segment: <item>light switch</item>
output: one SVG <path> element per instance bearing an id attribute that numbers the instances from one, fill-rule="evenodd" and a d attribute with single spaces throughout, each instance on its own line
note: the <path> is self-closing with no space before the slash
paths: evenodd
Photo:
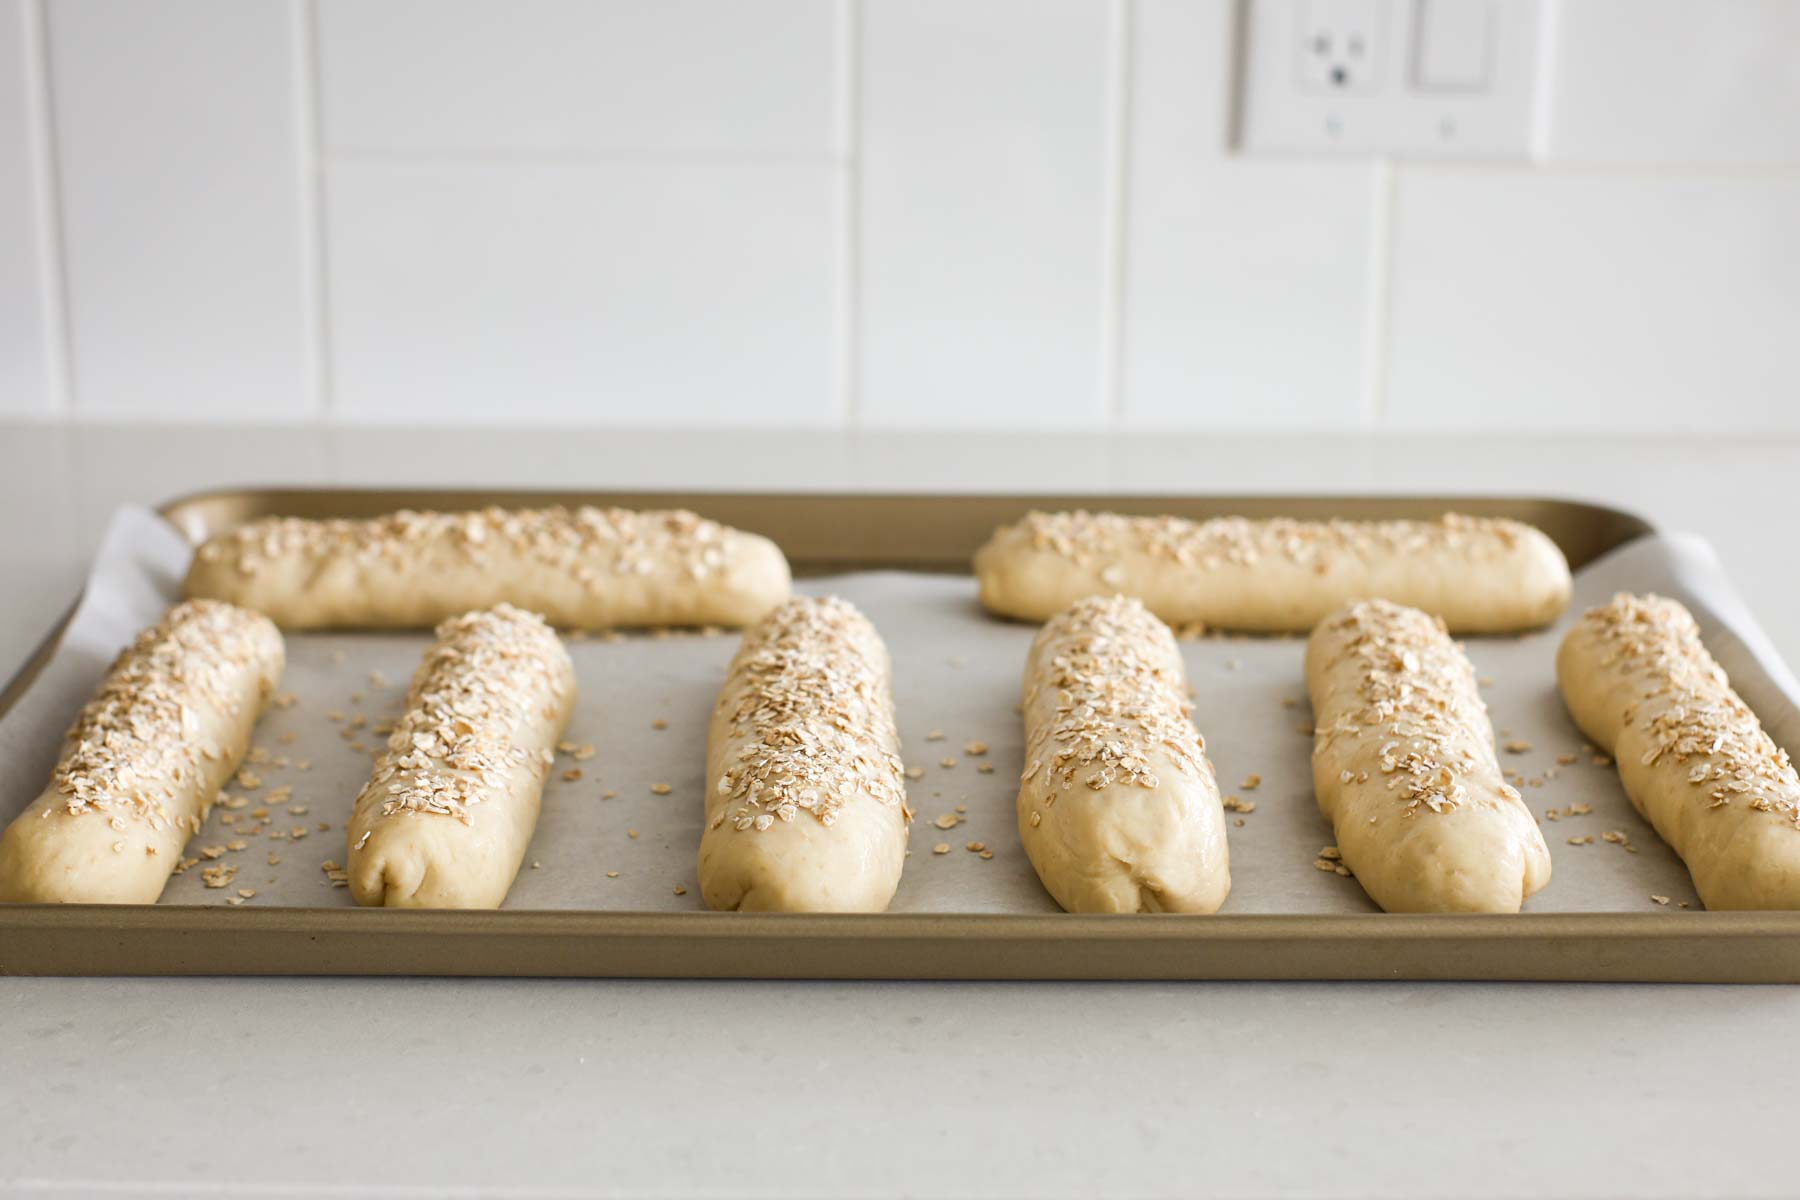
<path id="1" fill-rule="evenodd" d="M 1382 155 L 1417 159 L 1527 161 L 1540 151 L 1540 89 L 1548 74 L 1545 31 L 1556 0 L 1239 0 L 1244 19 L 1238 140 L 1245 153 Z M 1800 0 L 1767 0 L 1771 3 L 1800 4 Z"/>
<path id="2" fill-rule="evenodd" d="M 1414 83 L 1420 91 L 1480 91 L 1489 86 L 1493 27 L 1492 0 L 1417 0 L 1415 12 L 1415 44 Z"/>

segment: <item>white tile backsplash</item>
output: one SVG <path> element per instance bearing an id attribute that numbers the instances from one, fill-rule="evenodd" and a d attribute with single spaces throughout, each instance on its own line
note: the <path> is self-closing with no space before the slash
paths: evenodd
<path id="1" fill-rule="evenodd" d="M 332 150 L 421 153 L 552 152 L 821 159 L 840 152 L 834 125 L 837 33 L 842 5 L 832 0 L 318 0 L 324 137 Z"/>
<path id="2" fill-rule="evenodd" d="M 838 167 L 557 164 L 529 166 L 356 163 L 333 168 L 328 197 L 336 413 L 347 420 L 443 423 L 825 425 L 835 417 L 832 328 L 836 305 L 833 243 L 822 234 L 834 225 Z"/>
<path id="3" fill-rule="evenodd" d="M 38 92 L 36 9 L 26 0 L 0 0 L 0 414 L 43 415 L 54 410 L 57 398 L 53 374 L 49 272 L 54 269 L 44 231 L 39 174 L 43 132 Z"/>
<path id="4" fill-rule="evenodd" d="M 1800 165 L 1800 2 L 1784 0 L 1566 0 L 1560 5 L 1554 39 L 1555 79 L 1548 148 L 1551 159 L 1585 163 L 1774 164 Z"/>
<path id="5" fill-rule="evenodd" d="M 1101 356 L 1108 5 L 1088 0 L 876 0 L 863 8 L 861 32 L 858 412 L 874 426 L 1014 426 L 1049 429 L 1100 425 L 1105 420 Z"/>
<path id="6" fill-rule="evenodd" d="M 1800 176 L 1693 179 L 1621 172 L 1500 173 L 1449 168 L 1407 168 L 1398 178 L 1394 226 L 1387 417 L 1405 429 L 1582 429 L 1633 435 L 1672 430 L 1800 432 L 1794 357 L 1800 328 Z"/>
<path id="7" fill-rule="evenodd" d="M 1145 0 L 1136 6 L 1132 58 L 1131 130 L 1126 192 L 1128 209 L 1121 378 L 1123 417 L 1130 426 L 1238 429 L 1355 428 L 1362 418 L 1377 171 L 1366 163 L 1251 160 L 1229 149 L 1230 74 L 1195 71 L 1195 62 L 1228 62 L 1232 52 L 1232 11 L 1227 5 Z"/>
<path id="8" fill-rule="evenodd" d="M 296 0 L 52 0 L 47 9 L 51 94 L 57 150 L 75 402 L 83 413 L 134 418 L 296 419 L 317 411 L 311 372 L 313 304 L 307 288 L 310 181 L 302 177 L 300 29 Z"/>
<path id="9" fill-rule="evenodd" d="M 1542 163 L 1444 168 L 1244 155 L 1233 143 L 1240 4 L 1220 0 L 0 0 L 0 416 L 606 426 L 1333 430 L 1347 428 L 1800 432 L 1800 143 L 1800 2 L 1782 0 L 1549 0 Z"/>

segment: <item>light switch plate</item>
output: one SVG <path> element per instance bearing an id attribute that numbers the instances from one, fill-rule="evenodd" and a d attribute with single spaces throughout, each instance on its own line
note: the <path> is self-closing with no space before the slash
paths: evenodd
<path id="1" fill-rule="evenodd" d="M 1550 27 L 1547 0 L 1249 0 L 1240 11 L 1246 24 L 1239 82 L 1239 146 L 1245 153 L 1384 156 L 1427 159 L 1526 160 L 1543 156 L 1540 90 L 1546 78 Z"/>

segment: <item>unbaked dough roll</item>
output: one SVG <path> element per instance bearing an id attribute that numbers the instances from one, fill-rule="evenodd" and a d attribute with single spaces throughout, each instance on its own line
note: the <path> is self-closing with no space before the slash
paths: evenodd
<path id="1" fill-rule="evenodd" d="M 1564 638 L 1557 656 L 1558 683 L 1568 710 L 1585 735 L 1612 755 L 1631 802 L 1686 863 L 1699 896 L 1708 909 L 1800 909 L 1800 782 L 1786 752 L 1775 745 L 1703 645 L 1697 624 L 1681 603 L 1661 597 L 1621 594 L 1605 605 L 1589 609 Z"/>
<path id="2" fill-rule="evenodd" d="M 739 626 L 754 622 L 789 595 L 789 566 L 775 543 L 680 510 L 639 512 L 613 508 L 581 507 L 444 513 L 403 511 L 370 520 L 262 519 L 217 535 L 198 549 L 186 579 L 186 594 L 227 600 L 264 612 L 284 628 L 428 628 L 454 615 L 507 603 L 541 614 L 554 626 L 579 629 L 703 625 Z"/>
<path id="3" fill-rule="evenodd" d="M 874 627 L 853 605 L 839 598 L 794 597 L 745 634 L 716 703 L 708 738 L 706 824 L 698 852 L 698 876 L 704 900 L 713 909 L 750 911 L 879 912 L 887 908 L 901 877 L 911 814 L 906 805 L 890 684 L 890 656 Z"/>
<path id="4" fill-rule="evenodd" d="M 214 601 L 198 600 L 180 604 L 123 650 L 70 731 L 62 757 L 45 792 L 0 834 L 0 901 L 27 902 L 155 903 L 189 839 L 201 827 L 219 791 L 247 750 L 254 725 L 277 684 L 284 665 L 283 640 L 273 624 L 259 614 Z"/>
<path id="5" fill-rule="evenodd" d="M 1366 601 L 1331 615 L 1316 628 L 1307 644 L 1306 675 L 1315 715 L 1314 782 L 1319 808 L 1332 825 L 1343 860 L 1372 899 L 1388 912 L 1514 912 L 1549 881 L 1552 863 L 1543 836 L 1517 791 L 1504 782 L 1473 668 L 1437 617 L 1384 601 Z"/>
<path id="6" fill-rule="evenodd" d="M 1378 597 L 1427 610 L 1459 633 L 1512 632 L 1551 623 L 1566 607 L 1571 587 L 1568 565 L 1555 544 L 1539 530 L 1514 521 L 1447 515 L 1435 521 L 1329 522 L 1219 518 L 1198 523 L 1174 517 L 1128 517 L 1108 513 L 1032 513 L 1017 524 L 999 528 L 973 559 L 983 604 L 996 615 L 1040 622 L 1088 595 L 1120 593 L 1140 598 L 1158 618 L 1178 626 L 1195 624 L 1248 632 L 1304 632 L 1349 600 Z"/>
<path id="7" fill-rule="evenodd" d="M 1169 629 L 1134 598 L 1096 596 L 1078 602 L 1046 623 L 1031 646 L 1022 688 L 1027 751 L 1016 806 L 1021 843 L 1046 889 L 1066 911 L 1090 913 L 1143 912 L 1213 913 L 1224 903 L 1230 887 L 1225 817 L 1213 768 L 1192 722 L 1180 652 Z"/>
<path id="8" fill-rule="evenodd" d="M 518 871 L 537 821 L 543 785 L 576 700 L 576 681 L 569 656 L 550 627 L 534 615 L 504 604 L 443 621 L 411 682 L 405 708 L 354 807 L 347 834 L 349 883 L 355 900 L 361 905 L 433 908 L 496 908 L 502 903 Z"/>

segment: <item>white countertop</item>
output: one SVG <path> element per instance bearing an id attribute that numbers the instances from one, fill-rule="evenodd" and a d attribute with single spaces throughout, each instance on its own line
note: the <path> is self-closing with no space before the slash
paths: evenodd
<path id="1" fill-rule="evenodd" d="M 885 984 L 602 981 L 0 979 L 0 1077 L 14 1098 L 0 1142 L 0 1190 L 121 1195 L 1010 1195 L 1774 1195 L 1793 1193 L 1787 1095 L 1800 1053 L 1780 1031 L 1800 1016 L 1800 988 L 1427 984 Z M 1013 491 L 1519 493 L 1591 498 L 1709 537 L 1789 662 L 1800 662 L 1799 559 L 1786 526 L 1800 440 L 1156 436 L 507 434 L 202 428 L 184 430 L 0 425 L 0 674 L 10 673 L 73 596 L 107 516 L 116 505 L 239 483 Z"/>

